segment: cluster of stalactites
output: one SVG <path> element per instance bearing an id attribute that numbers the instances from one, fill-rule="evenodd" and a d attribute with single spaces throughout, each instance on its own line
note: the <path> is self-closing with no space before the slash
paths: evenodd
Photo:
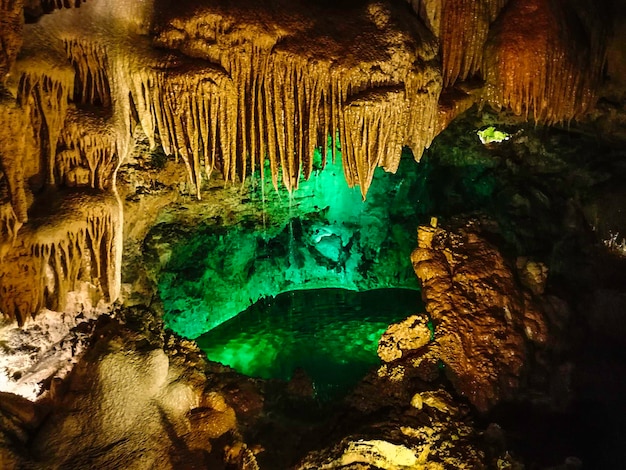
<path id="1" fill-rule="evenodd" d="M 60 135 L 54 166 L 60 183 L 68 187 L 78 187 L 85 186 L 101 190 L 107 189 L 110 185 L 113 172 L 117 163 L 116 138 L 116 133 L 109 117 L 71 107 L 67 115 L 64 127 Z"/>
<path id="2" fill-rule="evenodd" d="M 376 167 L 381 165 L 386 171 L 395 172 L 398 166 L 403 143 L 400 139 L 403 133 L 399 128 L 408 118 L 408 108 L 406 102 L 404 89 L 400 87 L 376 90 L 350 100 L 344 107 L 343 127 L 341 131 L 347 146 L 352 149 L 353 157 L 344 161 L 344 173 L 348 182 L 351 186 L 359 184 L 364 198 L 366 189 L 370 186 Z"/>
<path id="3" fill-rule="evenodd" d="M 49 13 L 55 10 L 67 9 L 74 8 L 80 8 L 81 4 L 86 2 L 86 0 L 41 0 L 41 7 L 44 13 Z"/>
<path id="4" fill-rule="evenodd" d="M 367 191 L 375 168 L 381 166 L 392 171 L 397 167 L 402 145 L 410 145 L 418 158 L 432 139 L 441 85 L 435 70 L 414 71 L 403 77 L 404 85 L 393 93 L 375 93 L 370 97 L 367 118 L 357 117 L 354 110 L 360 106 L 351 98 L 363 90 L 379 86 L 367 76 L 343 70 L 332 70 L 327 63 L 315 63 L 290 54 L 254 50 L 248 53 L 223 55 L 219 61 L 224 69 L 207 63 L 201 66 L 150 67 L 129 73 L 123 82 L 131 84 L 130 95 L 139 120 L 146 134 L 156 140 L 157 133 L 166 153 L 173 154 L 183 160 L 199 198 L 202 180 L 216 167 L 227 181 L 243 180 L 249 174 L 259 170 L 264 177 L 265 162 L 269 163 L 273 183 L 277 188 L 280 182 L 289 190 L 296 189 L 301 178 L 309 178 L 313 168 L 313 156 L 316 146 L 321 146 L 326 160 L 326 138 L 339 132 L 348 185 L 359 184 L 364 197 Z M 364 139 L 377 139 L 364 144 Z"/>
<path id="5" fill-rule="evenodd" d="M 118 132 L 114 123 L 107 72 L 108 64 L 104 50 L 88 42 L 67 40 L 64 44 L 68 62 L 52 61 L 50 54 L 30 56 L 18 65 L 19 81 L 16 88 L 16 98 L 5 92 L 0 98 L 0 166 L 2 170 L 0 209 L 0 312 L 21 323 L 44 308 L 64 309 L 69 292 L 76 290 L 79 281 L 84 281 L 96 295 L 111 300 L 117 297 L 119 290 L 119 209 L 116 199 L 102 191 L 91 196 L 81 193 L 67 196 L 51 191 L 46 197 L 60 200 L 49 203 L 49 215 L 27 218 L 30 191 L 41 187 L 80 186 L 101 190 L 109 189 L 113 174 L 118 162 Z M 38 182 L 28 186 L 27 180 Z"/>
<path id="6" fill-rule="evenodd" d="M 7 194 L 1 194 L 0 203 L 7 206 L 3 211 L 4 216 L 0 222 L 0 243 L 7 238 L 14 238 L 20 225 L 28 220 L 27 212 L 28 208 L 24 167 L 28 161 L 29 149 L 34 145 L 31 134 L 26 131 L 29 127 L 28 115 L 24 111 L 9 95 L 0 95 L 0 168 L 4 181 L 0 180 Z"/>
<path id="7" fill-rule="evenodd" d="M 74 102 L 82 104 L 100 105 L 106 107 L 110 106 L 111 102 L 111 92 L 107 72 L 108 68 L 108 60 L 105 48 L 102 44 L 73 38 L 64 40 L 66 52 L 69 60 L 75 68 L 76 72 Z"/>
<path id="8" fill-rule="evenodd" d="M 81 280 L 89 283 L 98 295 L 109 300 L 117 297 L 119 285 L 116 279 L 115 264 L 116 237 L 120 237 L 119 228 L 117 202 L 111 197 L 97 199 L 85 197 L 63 200 L 61 213 L 48 215 L 46 220 L 37 221 L 39 229 L 28 226 L 23 228 L 17 245 L 5 255 L 0 266 L 0 311 L 20 324 L 44 308 L 59 310 L 65 308 L 69 292 L 76 290 Z"/>
<path id="9" fill-rule="evenodd" d="M 129 64 L 120 63 L 115 73 L 120 74 L 119 80 L 128 86 L 129 107 L 127 113 L 137 119 L 153 145 L 160 142 L 166 154 L 180 158 L 185 165 L 189 181 L 195 188 L 196 195 L 199 199 L 203 178 L 208 179 L 216 165 L 223 172 L 226 179 L 234 179 L 237 153 L 236 127 L 237 116 L 230 107 L 232 101 L 228 97 L 233 93 L 231 81 L 224 71 L 210 64 L 193 65 L 186 61 L 169 64 L 134 67 Z"/>
<path id="10" fill-rule="evenodd" d="M 22 72 L 20 80 L 18 94 L 18 102 L 21 107 L 30 111 L 30 123 L 34 131 L 37 147 L 41 156 L 40 160 L 45 162 L 45 168 L 41 169 L 47 185 L 56 185 L 55 160 L 57 143 L 65 122 L 66 114 L 73 90 L 74 84 L 74 76 L 69 69 L 47 70 L 36 70 Z"/>
<path id="11" fill-rule="evenodd" d="M 487 85 L 486 98 L 492 104 L 512 109 L 516 114 L 531 117 L 537 122 L 550 124 L 567 121 L 581 116 L 595 104 L 597 90 L 605 60 L 603 29 L 593 22 L 600 21 L 591 1 L 576 2 L 576 6 L 553 0 L 510 0 L 509 4 L 494 24 L 486 47 L 484 67 L 487 73 Z"/>
<path id="12" fill-rule="evenodd" d="M 440 35 L 444 86 L 452 85 L 458 80 L 464 80 L 476 76 L 481 70 L 483 63 L 483 51 L 491 23 L 495 20 L 507 0 L 444 0 Z"/>
<path id="13" fill-rule="evenodd" d="M 450 86 L 457 82 L 480 75 L 483 64 L 483 50 L 491 25 L 508 0 L 407 0 L 415 11 L 434 34 L 439 38 L 442 64 L 443 80 L 444 87 Z"/>

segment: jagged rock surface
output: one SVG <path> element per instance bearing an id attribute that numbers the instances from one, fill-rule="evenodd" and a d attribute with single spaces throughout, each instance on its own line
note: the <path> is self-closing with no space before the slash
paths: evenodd
<path id="1" fill-rule="evenodd" d="M 320 450 L 309 453 L 295 468 L 301 470 L 342 468 L 351 469 L 377 469 L 400 470 L 408 468 L 418 470 L 440 470 L 448 468 L 477 470 L 487 468 L 487 459 L 479 443 L 478 436 L 467 414 L 467 410 L 455 404 L 451 396 L 442 389 L 421 392 L 398 399 L 391 408 L 387 399 L 381 399 L 377 391 L 389 378 L 380 376 L 377 381 L 363 384 L 350 400 L 355 407 L 369 408 L 361 420 L 361 426 L 336 442 Z"/>
<path id="2" fill-rule="evenodd" d="M 442 361 L 446 374 L 458 391 L 469 399 L 479 410 L 486 411 L 502 399 L 508 397 L 518 388 L 524 365 L 530 360 L 530 345 L 547 342 L 547 328 L 544 318 L 530 295 L 521 291 L 514 274 L 497 251 L 470 229 L 457 234 L 430 227 L 420 227 L 418 234 L 419 247 L 412 254 L 413 266 L 422 286 L 427 311 L 433 321 L 434 339 L 421 354 Z"/>
<path id="3" fill-rule="evenodd" d="M 533 118 L 537 122 L 550 124 L 569 121 L 583 116 L 595 103 L 606 55 L 605 29 L 599 26 L 602 22 L 597 4 L 587 1 L 572 3 L 556 2 L 544 0 L 511 0 L 493 25 L 486 46 L 484 67 L 487 81 L 486 98 L 491 104 L 512 109 L 515 114 Z"/>
<path id="4" fill-rule="evenodd" d="M 88 469 L 93 468 L 180 468 L 184 465 L 199 468 L 215 467 L 217 460 L 210 456 L 212 441 L 237 429 L 235 410 L 225 401 L 221 393 L 210 388 L 199 350 L 190 343 L 164 334 L 162 325 L 149 310 L 139 308 L 116 313 L 117 319 L 102 315 L 95 328 L 91 345 L 83 358 L 64 381 L 56 380 L 46 398 L 35 403 L 6 393 L 0 407 L 0 456 L 5 469 L 32 467 Z M 254 456 L 236 436 L 232 434 L 219 445 L 229 444 L 233 448 L 227 457 L 234 461 L 246 459 L 255 463 Z M 13 432 L 19 441 L 6 442 Z"/>
<path id="5" fill-rule="evenodd" d="M 23 2 L 19 0 L 2 0 L 0 3 L 0 88 L 4 83 L 6 76 L 14 62 L 21 46 L 23 40 L 22 36 L 24 23 L 23 8 Z"/>

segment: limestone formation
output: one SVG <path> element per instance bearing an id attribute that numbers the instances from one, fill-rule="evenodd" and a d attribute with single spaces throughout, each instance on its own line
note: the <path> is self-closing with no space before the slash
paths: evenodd
<path id="1" fill-rule="evenodd" d="M 80 305 L 78 290 L 90 298 L 80 308 L 112 303 L 120 297 L 124 216 L 116 182 L 118 170 L 144 136 L 150 151 L 162 151 L 183 169 L 169 173 L 183 196 L 208 197 L 211 180 L 218 172 L 227 183 L 242 184 L 253 174 L 291 192 L 316 171 L 313 152 L 321 148 L 323 164 L 341 154 L 346 182 L 366 197 L 376 168 L 396 172 L 403 147 L 409 147 L 417 161 L 439 131 L 477 101 L 542 124 L 566 123 L 589 115 L 602 91 L 606 47 L 609 43 L 612 109 L 623 119 L 624 47 L 619 26 L 607 39 L 611 19 L 601 13 L 608 1 L 576 0 L 366 0 L 360 1 L 254 0 L 0 0 L 0 317 L 23 326 L 45 308 L 69 314 L 68 301 Z M 298 468 L 484 468 L 486 460 L 466 411 L 442 389 L 426 390 L 443 370 L 457 391 L 482 412 L 514 394 L 536 350 L 547 340 L 546 324 L 534 301 L 546 289 L 547 267 L 536 261 L 520 263 L 519 279 L 494 247 L 468 228 L 457 233 L 422 226 L 412 260 L 422 286 L 428 312 L 390 327 L 378 350 L 385 363 L 347 402 L 361 428 L 351 429 L 302 459 Z M 200 360 L 196 348 L 162 331 L 148 332 L 155 317 L 102 316 L 87 354 L 66 380 L 44 375 L 36 390 L 48 390 L 37 404 L 9 395 L 0 396 L 0 466 L 8 468 L 154 468 L 211 467 L 215 459 L 239 468 L 259 468 L 255 455 L 261 446 L 248 448 L 237 433 L 244 420 L 258 434 L 276 425 L 257 383 Z M 280 391 L 300 401 L 312 400 L 311 387 L 302 376 Z M 212 367 L 225 373 L 211 377 Z M 614 24 L 624 25 L 623 13 Z"/>
<path id="2" fill-rule="evenodd" d="M 395 172 L 403 146 L 410 147 L 417 160 L 435 136 L 457 115 L 479 99 L 548 124 L 580 117 L 594 104 L 604 61 L 604 18 L 585 1 L 569 6 L 546 0 L 385 1 L 352 2 L 339 8 L 326 2 L 276 0 L 261 4 L 247 0 L 206 2 L 157 0 L 150 2 L 115 2 L 107 9 L 97 2 L 28 2 L 25 7 L 30 12 L 60 10 L 23 26 L 21 1 L 0 4 L 0 72 L 4 84 L 0 104 L 0 246 L 0 257 L 10 252 L 31 212 L 46 205 L 38 196 L 42 188 L 90 188 L 114 194 L 116 170 L 132 150 L 135 135 L 145 135 L 153 148 L 159 146 L 184 166 L 191 191 L 199 198 L 215 169 L 229 182 L 240 182 L 256 172 L 291 191 L 312 174 L 314 148 L 333 153 L 339 146 L 347 184 L 358 185 L 365 198 L 376 167 Z M 485 78 L 488 87 L 470 86 L 460 82 Z M 37 312 L 19 313 L 20 318 Z M 12 310 L 3 314 L 16 317 Z"/>
<path id="3" fill-rule="evenodd" d="M 0 90 L 6 79 L 6 76 L 10 70 L 24 39 L 22 38 L 24 22 L 23 7 L 23 2 L 19 0 L 3 0 L 0 3 Z"/>
<path id="4" fill-rule="evenodd" d="M 295 468 L 303 470 L 343 468 L 366 469 L 378 468 L 393 470 L 411 469 L 420 470 L 436 470 L 448 468 L 463 469 L 480 469 L 487 468 L 485 455 L 478 445 L 477 437 L 467 419 L 466 411 L 454 405 L 451 396 L 442 389 L 424 393 L 426 399 L 418 410 L 408 402 L 398 406 L 391 416 L 385 416 L 385 422 L 371 422 L 357 430 L 353 435 L 348 435 L 321 450 L 309 453 Z M 374 391 L 368 399 L 371 406 L 381 407 L 374 416 L 384 415 L 383 401 Z"/>
<path id="5" fill-rule="evenodd" d="M 207 381 L 197 347 L 175 338 L 165 338 L 162 326 L 150 312 L 139 309 L 124 313 L 118 312 L 118 319 L 101 316 L 95 330 L 95 336 L 84 356 L 68 377 L 37 403 L 4 393 L 0 402 L 0 458 L 5 469 L 46 467 L 51 468 L 151 468 L 178 469 L 185 465 L 197 468 L 211 466 L 206 460 L 213 440 L 235 429 L 237 422 L 234 410 L 217 391 L 205 388 Z M 19 442 L 6 445 L 10 430 Z M 235 435 L 223 440 L 233 446 L 239 443 Z"/>
<path id="6" fill-rule="evenodd" d="M 602 6 L 590 1 L 570 3 L 544 0 L 511 0 L 491 28 L 484 55 L 484 67 L 487 83 L 486 98 L 491 104 L 512 109 L 515 114 L 549 124 L 567 121 L 581 117 L 594 105 L 605 61 L 605 28 L 600 27 Z"/>
<path id="7" fill-rule="evenodd" d="M 4 255 L 0 269 L 0 310 L 21 324 L 44 307 L 59 311 L 64 309 L 68 293 L 78 288 L 79 281 L 90 283 L 96 288 L 96 296 L 103 295 L 110 301 L 118 296 L 119 288 L 119 261 L 117 257 L 118 244 L 121 238 L 118 201 L 112 196 L 108 195 L 71 194 L 64 197 L 51 197 L 49 212 L 32 217 L 30 223 L 21 229 L 19 238 L 12 243 L 8 242 L 10 247 Z"/>
<path id="8" fill-rule="evenodd" d="M 483 50 L 491 24 L 497 17 L 507 0 L 408 0 L 414 10 L 440 40 L 444 86 L 449 86 L 458 81 L 474 78 L 480 71 L 483 66 Z"/>
<path id="9" fill-rule="evenodd" d="M 414 269 L 421 282 L 427 311 L 432 319 L 434 328 L 434 339 L 425 352 L 441 359 L 446 374 L 457 390 L 469 399 L 479 410 L 486 411 L 502 399 L 510 396 L 518 387 L 524 366 L 530 359 L 530 344 L 541 344 L 547 341 L 547 328 L 544 318 L 530 295 L 521 293 L 514 274 L 497 251 L 471 229 L 455 234 L 438 228 L 420 227 L 418 234 L 419 246 L 412 254 Z"/>
<path id="10" fill-rule="evenodd" d="M 428 325 L 429 320 L 427 315 L 412 315 L 405 320 L 391 325 L 382 336 L 379 342 L 378 349 L 378 355 L 383 362 L 391 362 L 401 358 L 406 351 L 413 351 L 418 350 L 429 343 L 431 339 L 431 332 Z"/>
<path id="11" fill-rule="evenodd" d="M 346 176 L 349 185 L 359 184 L 365 196 L 374 168 L 381 166 L 390 171 L 396 170 L 401 145 L 410 145 L 418 159 L 431 140 L 441 82 L 435 63 L 437 50 L 435 40 L 419 22 L 393 3 L 373 2 L 351 7 L 340 17 L 334 16 L 332 9 L 305 2 L 276 2 L 275 10 L 252 10 L 245 0 L 230 3 L 227 8 L 220 4 L 197 6 L 184 4 L 183 10 L 168 7 L 156 25 L 156 44 L 218 64 L 229 74 L 237 91 L 224 106 L 233 127 L 230 134 L 222 133 L 222 139 L 239 155 L 250 155 L 250 161 L 229 162 L 228 155 L 223 155 L 225 178 L 245 177 L 246 172 L 261 167 L 266 157 L 269 161 L 275 183 L 280 169 L 283 183 L 287 189 L 297 188 L 299 177 L 309 178 L 312 168 L 312 152 L 316 145 L 325 149 L 326 138 L 339 132 Z M 236 55 L 231 52 L 234 44 L 238 46 Z"/>

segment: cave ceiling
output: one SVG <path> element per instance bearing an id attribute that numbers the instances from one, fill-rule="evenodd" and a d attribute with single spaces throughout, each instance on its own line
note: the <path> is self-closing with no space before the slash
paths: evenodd
<path id="1" fill-rule="evenodd" d="M 347 185 L 358 186 L 365 199 L 376 167 L 395 173 L 404 147 L 410 148 L 416 161 L 451 120 L 474 104 L 489 106 L 540 124 L 567 124 L 597 116 L 599 99 L 623 100 L 625 61 L 618 28 L 624 23 L 618 3 L 556 0 L 304 1 L 271 0 L 261 1 L 102 1 L 72 2 L 0 0 L 0 310 L 4 315 L 21 322 L 44 307 L 62 308 L 68 294 L 85 275 L 106 300 L 119 297 L 124 214 L 116 189 L 116 172 L 133 151 L 139 134 L 147 139 L 151 148 L 159 147 L 184 168 L 185 181 L 197 199 L 203 198 L 203 186 L 214 172 L 227 181 L 240 182 L 256 172 L 292 192 L 313 173 L 313 151 L 321 146 L 325 162 L 339 146 Z M 326 156 L 327 138 L 337 142 Z"/>

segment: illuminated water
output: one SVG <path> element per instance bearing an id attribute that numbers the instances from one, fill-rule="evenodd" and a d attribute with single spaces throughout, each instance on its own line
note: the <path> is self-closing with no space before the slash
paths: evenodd
<path id="1" fill-rule="evenodd" d="M 270 298 L 263 299 L 237 316 L 197 338 L 197 342 L 211 360 L 225 364 L 249 376 L 265 378 L 289 379 L 295 368 L 302 367 L 313 381 L 319 399 L 335 397 L 348 390 L 379 362 L 376 352 L 379 338 L 388 325 L 423 309 L 419 291 L 406 289 L 383 289 L 361 292 L 338 289 L 317 289 L 292 291 Z"/>

